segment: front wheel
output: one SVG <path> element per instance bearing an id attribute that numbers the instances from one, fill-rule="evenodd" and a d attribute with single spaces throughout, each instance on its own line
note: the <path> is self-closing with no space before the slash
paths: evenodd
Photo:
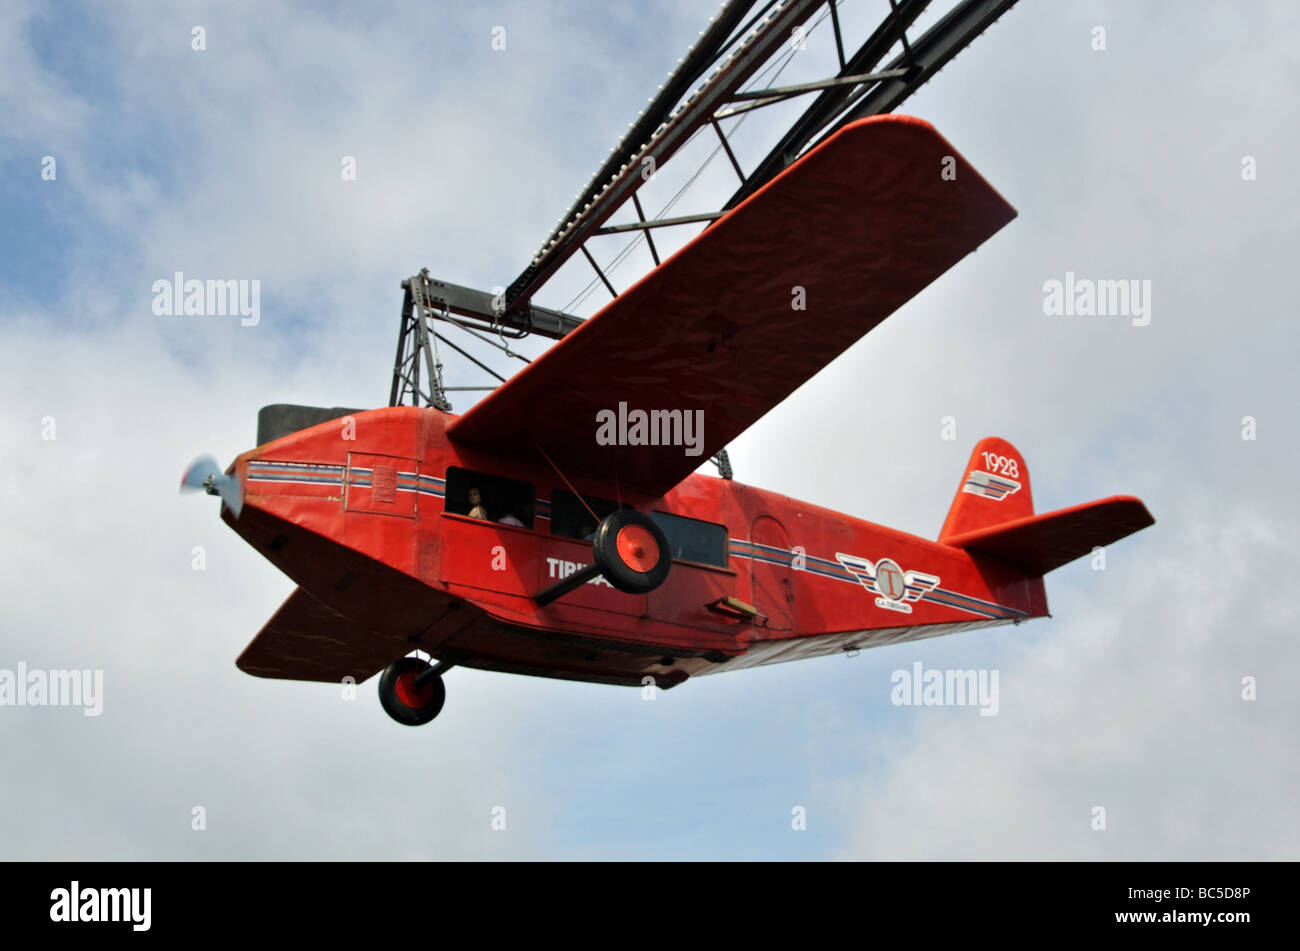
<path id="1" fill-rule="evenodd" d="M 613 512 L 601 522 L 593 541 L 594 560 L 604 578 L 616 589 L 630 594 L 644 594 L 660 586 L 666 578 L 671 567 L 671 557 L 667 539 L 661 528 L 647 516 L 630 508 Z"/>
<path id="2" fill-rule="evenodd" d="M 445 703 L 445 687 L 441 674 L 427 679 L 417 685 L 415 680 L 431 667 L 428 663 L 416 657 L 404 657 L 387 666 L 379 681 L 379 696 L 381 705 L 387 714 L 399 723 L 412 726 L 421 725 L 435 719 Z"/>

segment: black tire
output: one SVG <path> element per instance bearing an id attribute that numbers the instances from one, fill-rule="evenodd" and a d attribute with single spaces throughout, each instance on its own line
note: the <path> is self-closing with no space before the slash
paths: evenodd
<path id="1" fill-rule="evenodd" d="M 428 663 L 416 657 L 404 657 L 389 665 L 382 674 L 379 683 L 379 698 L 384 711 L 395 720 L 403 725 L 416 726 L 430 722 L 440 713 L 445 701 L 445 686 L 441 676 L 435 677 L 416 689 L 412 683 L 416 676 L 431 667 Z"/>
<path id="2" fill-rule="evenodd" d="M 615 588 L 626 593 L 644 594 L 660 586 L 667 577 L 671 567 L 671 555 L 666 536 L 660 527 L 646 515 L 628 508 L 612 513 L 602 521 L 595 534 L 593 541 L 594 559 L 604 578 Z M 626 562 L 620 554 L 618 539 L 624 528 L 630 528 L 644 540 L 647 535 L 657 550 L 657 558 L 651 566 L 643 564 L 641 568 Z"/>

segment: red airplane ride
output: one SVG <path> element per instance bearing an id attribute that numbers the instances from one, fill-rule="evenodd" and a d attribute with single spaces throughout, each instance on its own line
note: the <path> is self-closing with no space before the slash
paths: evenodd
<path id="1" fill-rule="evenodd" d="M 208 460 L 192 466 L 183 483 L 223 496 L 226 522 L 299 586 L 236 661 L 255 676 L 339 683 L 383 671 L 378 688 L 384 709 L 398 722 L 414 725 L 434 719 L 445 701 L 442 673 L 456 666 L 619 685 L 672 687 L 694 676 L 1047 617 L 1043 574 L 1154 523 L 1139 499 L 1116 497 L 1035 515 L 1026 461 L 1010 443 L 993 437 L 979 442 L 960 478 L 955 500 L 936 542 L 693 470 L 1013 218 L 1016 213 L 927 122 L 891 115 L 853 121 L 816 146 L 462 416 L 406 405 L 361 412 L 283 435 L 240 455 L 224 475 Z M 410 654 L 417 650 L 437 658 L 436 667 Z"/>

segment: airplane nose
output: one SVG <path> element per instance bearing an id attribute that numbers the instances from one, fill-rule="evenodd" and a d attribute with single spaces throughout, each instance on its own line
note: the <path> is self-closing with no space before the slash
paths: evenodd
<path id="1" fill-rule="evenodd" d="M 180 486 L 180 492 L 190 492 L 204 490 L 207 494 L 220 496 L 235 517 L 239 517 L 243 504 L 243 488 L 237 476 L 223 472 L 212 457 L 204 455 L 194 460 L 183 475 Z"/>

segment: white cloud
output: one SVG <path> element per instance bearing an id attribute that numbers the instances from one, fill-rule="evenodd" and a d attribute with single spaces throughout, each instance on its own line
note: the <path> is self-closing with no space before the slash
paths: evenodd
<path id="1" fill-rule="evenodd" d="M 1140 558 L 1114 557 L 1105 575 L 1071 571 L 1080 581 L 1063 592 L 1050 639 L 1000 653 L 1002 711 L 992 719 L 961 715 L 970 711 L 906 710 L 912 728 L 889 745 L 890 768 L 884 775 L 839 786 L 840 807 L 855 816 L 843 856 L 897 859 L 1293 859 L 1300 826 L 1288 791 L 1300 777 L 1300 759 L 1293 750 L 1300 714 L 1288 686 L 1300 672 L 1300 650 L 1293 636 L 1298 613 L 1284 589 L 1296 558 L 1296 543 L 1253 506 L 1238 505 L 1204 523 L 1166 528 L 1167 542 Z M 1243 700 L 1242 677 L 1256 678 L 1259 700 Z M 1106 831 L 1091 829 L 1095 806 L 1106 809 Z"/>

